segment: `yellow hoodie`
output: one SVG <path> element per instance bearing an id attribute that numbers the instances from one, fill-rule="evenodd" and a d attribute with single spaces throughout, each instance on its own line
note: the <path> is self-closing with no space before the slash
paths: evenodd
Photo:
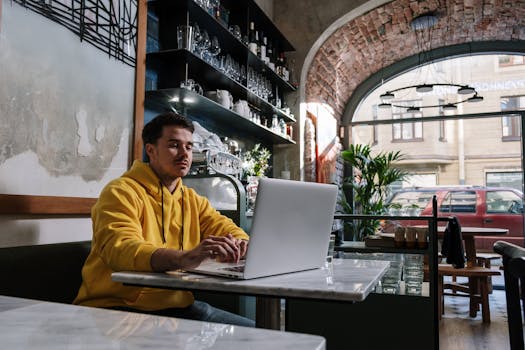
<path id="1" fill-rule="evenodd" d="M 248 239 L 248 235 L 228 218 L 213 209 L 207 199 L 197 194 L 194 190 L 183 185 L 181 180 L 172 194 L 161 182 L 146 162 L 135 161 L 131 169 L 119 178 L 112 181 L 103 189 L 98 200 L 92 209 L 93 235 L 91 251 L 82 270 L 83 281 L 74 304 L 99 307 L 122 306 L 145 310 L 156 310 L 177 307 L 187 307 L 193 303 L 193 296 L 190 292 L 126 286 L 111 280 L 111 273 L 115 271 L 151 271 L 150 259 L 153 252 L 160 248 L 169 248 L 180 249 L 181 227 L 183 227 L 183 249 L 189 250 L 197 246 L 202 239 L 210 235 L 224 236 L 230 232 L 235 238 Z"/>

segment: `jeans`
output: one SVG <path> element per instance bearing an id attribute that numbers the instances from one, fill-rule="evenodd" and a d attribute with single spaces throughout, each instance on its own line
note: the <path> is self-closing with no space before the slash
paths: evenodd
<path id="1" fill-rule="evenodd" d="M 205 302 L 195 300 L 194 303 L 186 308 L 175 308 L 151 311 L 147 311 L 124 307 L 110 307 L 110 309 L 117 310 L 150 314 L 160 316 L 174 317 L 209 322 L 221 323 L 247 327 L 255 327 L 255 322 L 252 320 L 241 316 L 212 306 Z"/>

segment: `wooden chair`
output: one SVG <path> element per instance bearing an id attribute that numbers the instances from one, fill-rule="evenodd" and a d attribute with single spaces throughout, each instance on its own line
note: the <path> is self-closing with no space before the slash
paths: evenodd
<path id="1" fill-rule="evenodd" d="M 525 248 L 502 241 L 497 241 L 493 248 L 495 252 L 502 255 L 503 259 L 506 298 L 509 334 L 509 339 L 511 350 L 524 349 L 524 341 L 522 311 L 525 318 L 525 311 L 520 304 L 520 300 L 525 306 Z"/>
<path id="2" fill-rule="evenodd" d="M 486 268 L 491 269 L 492 265 L 492 261 L 495 260 L 501 259 L 501 255 L 500 254 L 492 253 L 481 253 L 477 252 L 476 255 L 476 265 L 481 267 L 485 267 Z M 493 290 L 492 279 L 490 276 L 488 282 L 489 290 L 489 294 L 492 294 Z M 452 276 L 452 282 L 456 284 L 457 280 L 456 276 Z M 452 289 L 452 293 L 455 294 L 456 292 L 456 288 L 450 288 Z"/>
<path id="3" fill-rule="evenodd" d="M 490 323 L 489 288 L 489 283 L 492 276 L 497 275 L 501 275 L 499 271 L 488 269 L 490 268 L 476 266 L 460 268 L 455 268 L 451 265 L 443 264 L 438 264 L 438 316 L 440 320 L 444 310 L 444 296 L 457 296 L 470 298 L 469 309 L 469 313 L 470 317 L 476 317 L 477 311 L 481 308 L 483 323 Z M 453 279 L 459 277 L 464 277 L 468 278 L 468 285 L 453 282 L 449 283 L 444 283 L 444 276 L 451 276 Z M 446 292 L 446 290 L 451 290 L 451 292 Z"/>

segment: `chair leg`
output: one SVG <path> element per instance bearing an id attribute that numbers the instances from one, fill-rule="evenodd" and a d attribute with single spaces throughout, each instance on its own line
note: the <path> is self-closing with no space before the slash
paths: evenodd
<path id="1" fill-rule="evenodd" d="M 488 297 L 489 292 L 488 283 L 488 277 L 482 277 L 484 278 L 480 278 L 480 286 L 481 306 L 482 317 L 483 323 L 490 323 L 490 309 Z"/>
<path id="2" fill-rule="evenodd" d="M 478 301 L 476 296 L 477 296 L 479 284 L 478 286 L 478 278 L 473 277 L 469 277 L 469 288 L 470 292 L 469 315 L 471 317 L 476 317 L 478 309 Z"/>

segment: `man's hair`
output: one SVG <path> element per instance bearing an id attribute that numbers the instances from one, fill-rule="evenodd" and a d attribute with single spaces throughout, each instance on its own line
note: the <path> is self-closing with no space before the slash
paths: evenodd
<path id="1" fill-rule="evenodd" d="M 142 132 L 142 138 L 144 145 L 148 144 L 155 144 L 159 138 L 161 138 L 164 125 L 165 126 L 177 126 L 188 130 L 193 133 L 195 129 L 192 121 L 183 116 L 173 112 L 167 112 L 157 116 L 145 125 Z"/>

